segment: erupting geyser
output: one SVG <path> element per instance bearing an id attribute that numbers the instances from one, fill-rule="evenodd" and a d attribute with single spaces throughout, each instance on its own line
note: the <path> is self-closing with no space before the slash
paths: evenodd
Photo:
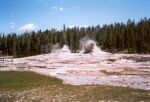
<path id="1" fill-rule="evenodd" d="M 95 41 L 90 39 L 86 37 L 80 40 L 81 53 L 84 54 L 90 53 L 94 55 L 105 55 L 109 53 L 103 51 L 97 46 Z"/>

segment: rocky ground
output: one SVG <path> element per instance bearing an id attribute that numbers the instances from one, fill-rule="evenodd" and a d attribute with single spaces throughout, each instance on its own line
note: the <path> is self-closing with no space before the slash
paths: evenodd
<path id="1" fill-rule="evenodd" d="M 55 51 L 55 53 L 45 54 L 41 55 L 14 59 L 13 66 L 14 69 L 11 68 L 13 67 L 1 68 L 0 70 L 23 70 L 27 71 L 31 71 L 46 75 L 55 77 L 63 80 L 65 84 L 78 85 L 104 85 L 119 86 L 135 88 L 139 89 L 150 90 L 150 55 L 128 54 L 113 54 L 102 51 L 95 45 L 93 46 L 93 50 L 92 52 L 87 54 L 79 53 L 71 53 L 68 47 L 64 46 L 61 50 Z"/>
<path id="2" fill-rule="evenodd" d="M 141 89 L 150 90 L 150 55 L 146 55 L 126 54 L 109 54 L 111 53 L 103 54 L 95 54 L 97 55 L 91 54 L 87 54 L 71 53 L 65 52 L 63 53 L 54 53 L 48 54 L 29 57 L 23 58 L 18 58 L 14 60 L 14 67 L 18 70 L 27 70 L 39 73 L 41 74 L 53 76 L 61 79 L 65 81 L 63 82 L 67 84 L 78 85 L 93 85 L 91 84 L 119 86 L 136 88 Z"/>

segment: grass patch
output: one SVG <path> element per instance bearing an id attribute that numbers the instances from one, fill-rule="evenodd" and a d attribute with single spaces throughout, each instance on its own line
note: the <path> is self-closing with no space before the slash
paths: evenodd
<path id="1" fill-rule="evenodd" d="M 87 85 L 83 86 L 84 85 L 78 86 L 66 85 L 62 84 L 62 81 L 55 78 L 37 74 L 32 72 L 15 72 L 9 71 L 11 72 L 0 72 L 0 102 L 17 102 L 15 101 L 24 102 L 73 102 L 121 102 L 149 102 L 150 98 L 150 91 L 141 90 L 128 88 L 117 87 L 105 86 L 101 86 L 95 85 L 91 86 Z"/>
<path id="2" fill-rule="evenodd" d="M 54 84 L 60 84 L 61 82 L 61 81 L 55 78 L 50 77 L 42 75 L 37 74 L 33 72 L 29 72 L 15 71 L 7 71 L 5 72 L 0 72 L 0 90 L 14 90 L 27 89 L 31 89 L 36 87 L 49 85 Z"/>

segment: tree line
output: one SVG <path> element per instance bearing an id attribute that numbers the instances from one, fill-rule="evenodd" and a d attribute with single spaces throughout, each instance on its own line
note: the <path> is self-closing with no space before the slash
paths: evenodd
<path id="1" fill-rule="evenodd" d="M 100 26 L 101 25 L 94 26 L 90 26 L 86 28 L 82 27 L 66 28 L 64 24 L 63 29 L 64 30 L 59 31 L 55 29 L 48 30 L 42 31 L 40 30 L 36 32 L 35 31 L 29 32 L 25 32 L 21 34 L 12 33 L 8 34 L 5 34 L 1 33 L 0 36 L 0 51 L 2 51 L 5 53 L 7 53 L 16 57 L 30 56 L 45 53 L 49 53 L 49 51 L 51 51 L 46 49 L 50 49 L 52 45 L 59 43 L 61 47 L 65 44 L 67 44 L 71 50 L 73 52 L 77 52 L 79 49 L 79 44 L 80 40 L 84 37 L 88 37 L 96 41 L 98 46 L 101 46 L 102 49 L 108 51 L 113 52 L 117 52 L 122 51 L 128 53 L 139 53 L 143 54 L 150 53 L 150 19 L 145 18 L 138 21 L 140 22 L 135 23 L 135 21 L 129 20 L 125 23 L 117 23 Z"/>

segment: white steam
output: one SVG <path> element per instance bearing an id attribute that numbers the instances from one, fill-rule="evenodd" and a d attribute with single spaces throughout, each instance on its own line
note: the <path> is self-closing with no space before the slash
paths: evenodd
<path id="1" fill-rule="evenodd" d="M 88 38 L 89 37 L 84 37 L 84 38 L 80 40 L 80 45 L 81 51 L 80 52 L 81 54 L 90 53 L 93 55 L 104 55 L 109 54 L 105 52 L 100 49 L 97 45 L 95 41 Z"/>
<path id="2" fill-rule="evenodd" d="M 107 56 L 109 53 L 102 51 L 97 45 L 95 41 L 87 37 L 84 37 L 84 38 L 80 40 L 80 54 L 83 54 L 81 55 L 85 54 L 89 54 L 97 56 L 97 55 L 100 56 Z M 73 55 L 70 50 L 68 45 L 65 45 L 61 48 L 59 43 L 58 43 L 54 45 L 53 44 L 51 52 L 56 54 L 60 57 L 71 57 Z"/>
<path id="3" fill-rule="evenodd" d="M 51 49 L 52 54 L 53 53 L 57 53 L 60 52 L 61 48 L 59 43 L 57 43 L 53 45 Z"/>

